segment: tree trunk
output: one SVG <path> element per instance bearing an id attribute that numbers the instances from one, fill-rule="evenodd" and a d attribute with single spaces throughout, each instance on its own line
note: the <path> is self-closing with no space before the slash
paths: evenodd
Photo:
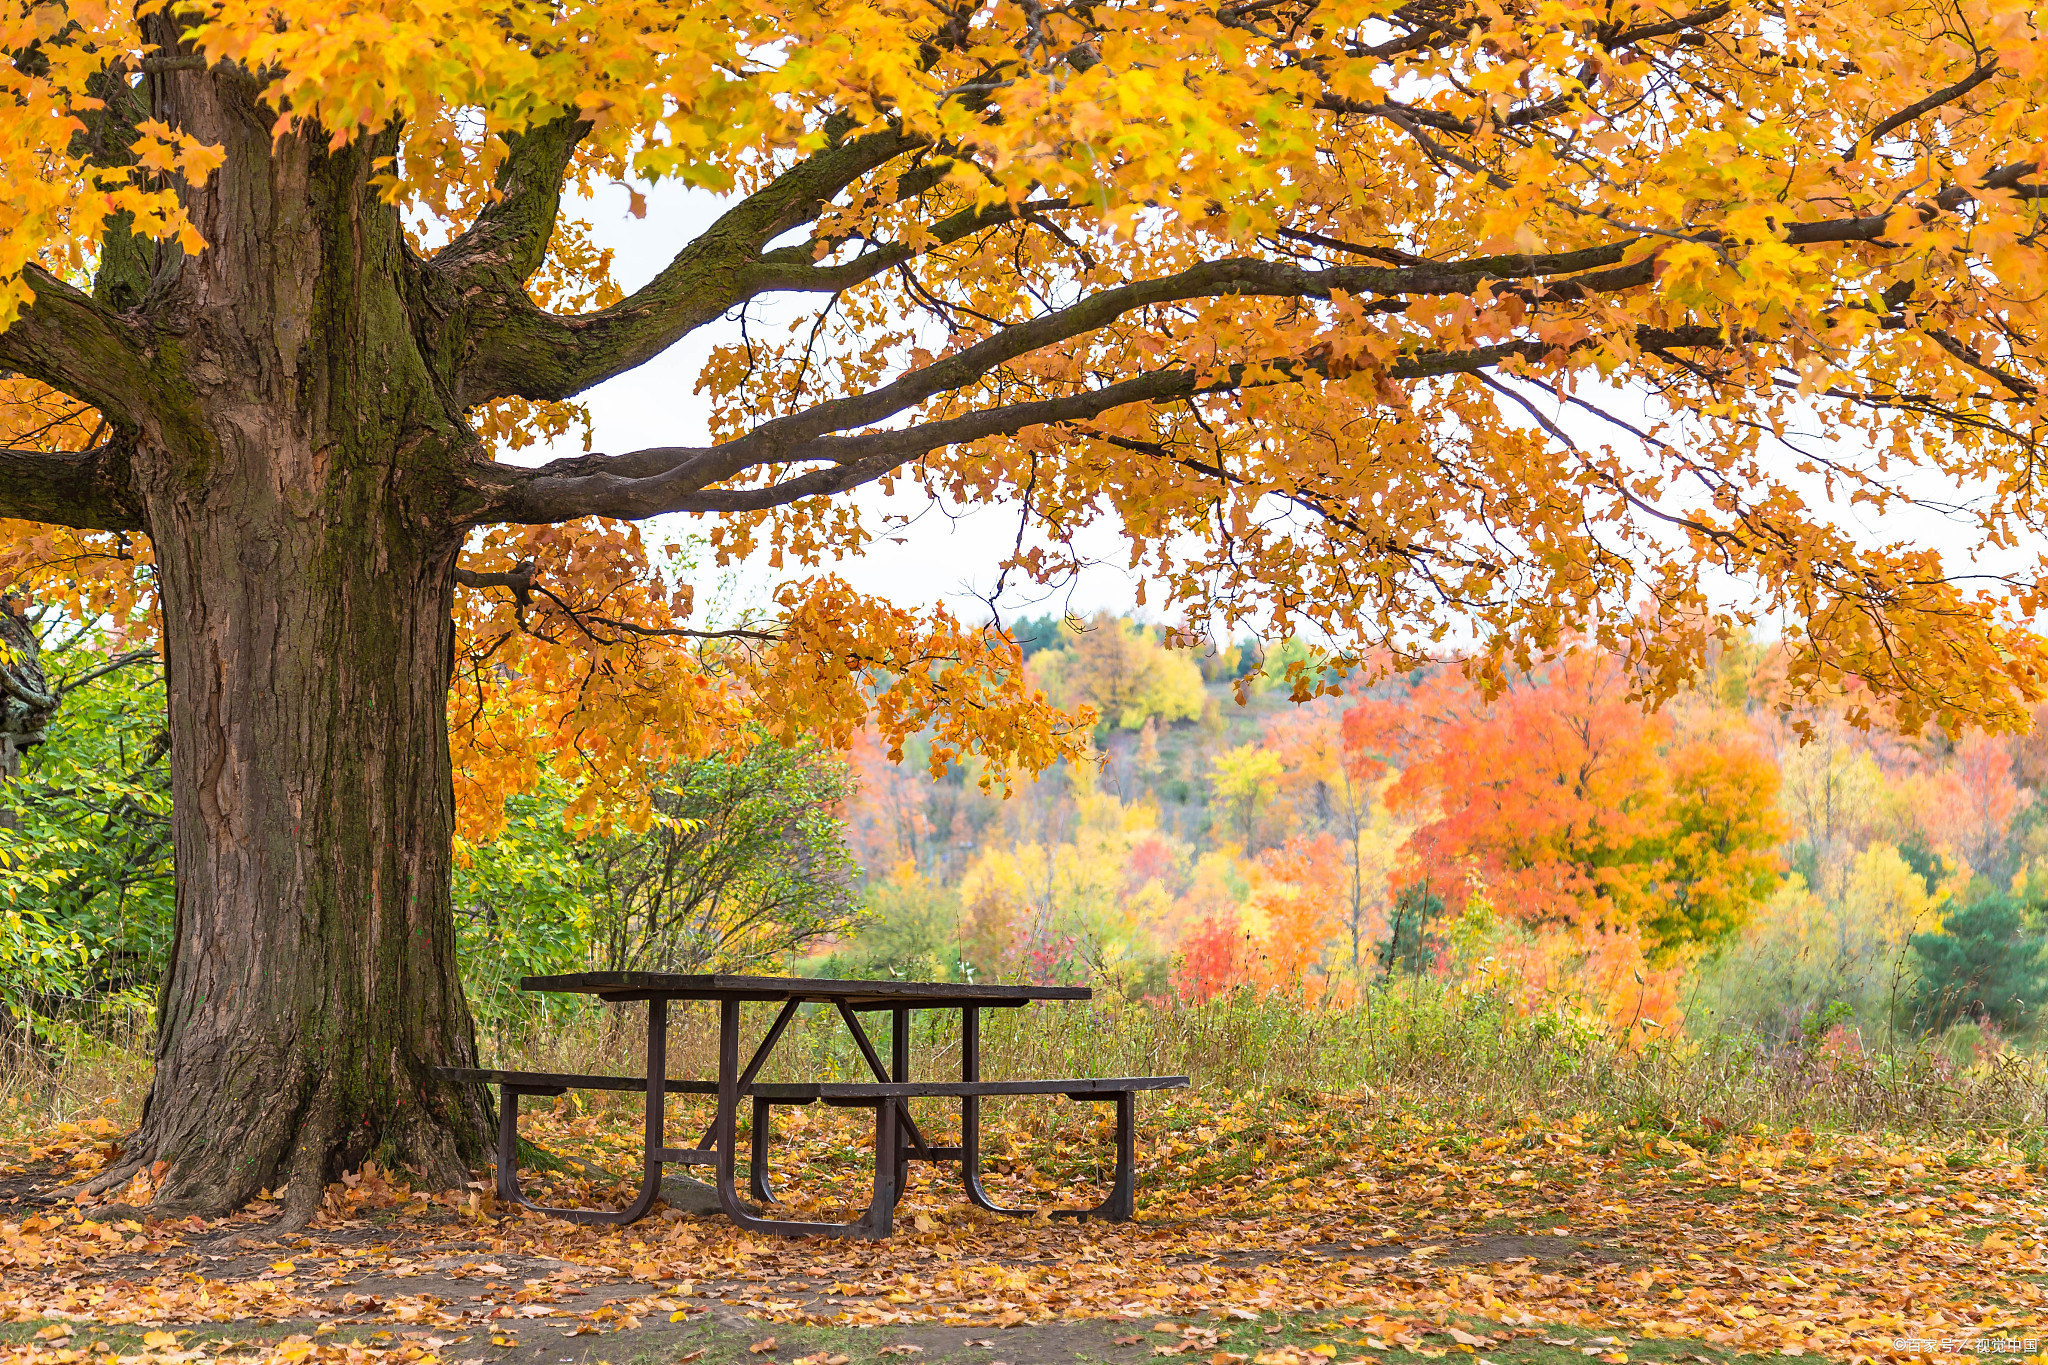
<path id="1" fill-rule="evenodd" d="M 410 545 L 397 536 L 330 534 L 320 519 L 252 516 L 246 502 L 213 516 L 201 507 L 162 507 L 152 521 L 162 587 L 171 719 L 177 914 L 172 963 L 161 1001 L 156 1078 L 134 1153 L 173 1163 L 167 1201 L 219 1209 L 288 1182 L 292 1212 L 310 1211 L 328 1180 L 372 1154 L 445 1186 L 463 1182 L 487 1122 L 474 1093 L 435 1080 L 433 1065 L 474 1065 L 473 1031 L 457 972 L 449 887 L 453 802 L 446 716 L 454 546 Z"/>
<path id="2" fill-rule="evenodd" d="M 39 642 L 34 626 L 19 612 L 23 605 L 13 597 L 0 595 L 0 827 L 14 828 L 17 823 L 4 784 L 20 777 L 22 753 L 42 740 L 44 728 L 56 704 L 40 666 Z"/>
<path id="3" fill-rule="evenodd" d="M 451 1186 L 482 1162 L 490 1121 L 481 1089 L 437 1080 L 435 1065 L 475 1065 L 474 1032 L 457 971 L 449 878 L 454 805 L 446 710 L 452 665 L 454 564 L 463 538 L 443 474 L 475 440 L 420 358 L 401 298 L 409 257 L 398 219 L 369 182 L 390 138 L 330 149 L 323 136 L 273 135 L 274 113 L 216 98 L 230 83 L 189 81 L 174 124 L 227 150 L 226 164 L 190 202 L 209 249 L 178 262 L 171 283 L 193 325 L 161 342 L 165 398 L 181 400 L 180 417 L 144 434 L 134 477 L 156 555 L 169 700 L 177 889 L 174 948 L 160 1003 L 155 1079 L 138 1133 L 96 1187 L 109 1193 L 164 1161 L 151 1212 L 220 1211 L 283 1185 L 291 1220 L 309 1218 L 329 1181 L 369 1156 Z"/>

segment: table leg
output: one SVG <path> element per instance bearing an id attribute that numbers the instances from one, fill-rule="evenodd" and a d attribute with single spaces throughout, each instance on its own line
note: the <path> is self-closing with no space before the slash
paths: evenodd
<path id="1" fill-rule="evenodd" d="M 776 1202 L 768 1176 L 767 1146 L 769 1125 L 769 1102 L 757 1098 L 754 1103 L 754 1123 L 750 1169 L 750 1194 L 763 1205 Z M 742 1093 L 752 1083 L 785 1030 L 803 1003 L 794 999 L 785 1003 L 739 1077 L 738 1085 Z M 715 1118 L 695 1147 L 700 1151 L 714 1149 L 717 1129 Z"/>
<path id="2" fill-rule="evenodd" d="M 496 1192 L 498 1199 L 509 1204 L 523 1204 L 517 1177 L 517 1116 L 522 1090 L 508 1084 L 500 1087 L 498 1140 L 496 1158 Z"/>
<path id="3" fill-rule="evenodd" d="M 721 1000 L 718 1069 L 718 1108 L 714 1128 L 716 1152 L 716 1185 L 722 1209 L 733 1222 L 744 1229 L 780 1235 L 811 1235 L 876 1238 L 887 1237 L 892 1227 L 891 1215 L 896 1198 L 895 1164 L 885 1158 L 896 1146 L 895 1107 L 886 1100 L 877 1104 L 877 1162 L 874 1193 L 867 1213 L 857 1222 L 841 1224 L 763 1218 L 741 1199 L 736 1188 L 736 1130 L 740 1091 L 739 1039 L 741 1006 L 737 1000 Z M 763 1129 L 756 1128 L 756 1152 L 764 1170 Z"/>
<path id="4" fill-rule="evenodd" d="M 1135 1161 L 1134 1095 L 1127 1091 L 1115 1093 L 1117 1161 L 1110 1194 L 1101 1204 L 1087 1210 L 1049 1210 L 1051 1217 L 1098 1218 L 1113 1222 L 1129 1221 L 1134 1215 Z M 971 1203 L 987 1211 L 1013 1216 L 1035 1217 L 1035 1210 L 998 1206 L 988 1197 L 980 1182 L 980 1096 L 962 1096 L 962 1179 Z M 980 1081 L 980 1007 L 968 1005 L 962 1007 L 962 1081 Z M 1069 1096 L 1073 1099 L 1092 1099 L 1088 1096 Z"/>
<path id="5" fill-rule="evenodd" d="M 665 998 L 657 997 L 649 1000 L 648 1015 L 646 1110 L 644 1132 L 642 1187 L 627 1209 L 614 1211 L 546 1207 L 527 1200 L 520 1191 L 516 1169 L 517 1115 L 521 1087 L 501 1086 L 498 1144 L 497 1194 L 504 1202 L 579 1224 L 628 1224 L 647 1214 L 659 1192 L 663 1164 L 659 1155 L 664 1131 L 667 1015 Z M 537 1093 L 561 1093 L 560 1088 L 534 1088 Z"/>
<path id="6" fill-rule="evenodd" d="M 1135 1094 L 1128 1090 L 1116 1094 L 1116 1139 L 1117 1161 L 1111 1193 L 1093 1213 L 1109 1222 L 1128 1222 L 1134 1217 L 1135 1187 Z"/>
<path id="7" fill-rule="evenodd" d="M 897 1006 L 891 1010 L 891 1070 L 893 1081 L 906 1084 L 910 1079 L 910 1012 L 907 1007 Z M 902 1107 L 905 1124 L 899 1125 L 896 1142 L 892 1145 L 896 1160 L 895 1197 L 899 1200 L 907 1187 L 909 1164 L 907 1133 L 903 1130 L 908 1128 L 908 1100 L 903 1100 Z"/>
<path id="8" fill-rule="evenodd" d="M 665 1142 L 665 1108 L 667 1017 L 667 999 L 657 996 L 648 1000 L 647 1080 L 643 1159 L 643 1185 L 641 1193 L 633 1206 L 632 1217 L 620 1221 L 632 1221 L 645 1213 L 658 1195 L 663 1173 L 660 1151 Z"/>
<path id="9" fill-rule="evenodd" d="M 777 1203 L 768 1180 L 768 1150 L 770 1131 L 770 1101 L 756 1096 L 753 1102 L 753 1124 L 751 1137 L 750 1194 L 760 1204 Z"/>
<path id="10" fill-rule="evenodd" d="M 980 1095 L 962 1096 L 962 1174 L 965 1191 L 973 1204 L 988 1211 L 1018 1216 L 1031 1216 L 1033 1211 L 997 1206 L 987 1195 L 980 1184 Z M 979 1006 L 965 1005 L 962 1016 L 962 1081 L 979 1082 L 980 1012 Z"/>
<path id="11" fill-rule="evenodd" d="M 743 1091 L 753 1082 L 773 1048 L 801 1006 L 802 1000 L 791 1000 L 786 1003 L 756 1049 L 748 1065 L 739 1078 L 739 1087 Z M 715 1123 L 705 1131 L 697 1146 L 697 1150 L 709 1150 L 714 1146 Z"/>

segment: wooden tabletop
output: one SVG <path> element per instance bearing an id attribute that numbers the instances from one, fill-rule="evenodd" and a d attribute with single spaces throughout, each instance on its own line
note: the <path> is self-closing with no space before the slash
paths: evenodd
<path id="1" fill-rule="evenodd" d="M 843 1003 L 856 1010 L 901 1007 L 929 1009 L 965 1006 L 1012 1007 L 1040 1000 L 1089 1000 L 1090 988 L 1035 985 L 990 985 L 961 983 L 768 977 L 715 974 L 691 975 L 642 972 L 591 972 L 521 978 L 520 988 L 527 991 L 588 993 L 613 1001 L 651 999 L 778 1001 L 796 1000 Z"/>

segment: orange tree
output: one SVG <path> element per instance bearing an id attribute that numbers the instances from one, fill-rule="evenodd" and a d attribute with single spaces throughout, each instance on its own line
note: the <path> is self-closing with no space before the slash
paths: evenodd
<path id="1" fill-rule="evenodd" d="M 1394 755 L 1404 766 L 1388 791 L 1388 801 L 1420 821 L 1404 850 L 1413 866 L 1439 888 L 1475 879 L 1501 911 L 1524 921 L 1641 932 L 1662 953 L 1722 938 L 1741 924 L 1777 881 L 1786 829 L 1776 807 L 1780 776 L 1774 763 L 1740 732 L 1675 738 L 1667 716 L 1644 713 L 1616 659 L 1572 653 L 1535 676 L 1519 678 L 1490 701 L 1455 671 L 1439 670 L 1402 701 L 1365 701 L 1345 714 L 1345 741 L 1358 761 Z"/>
<path id="2" fill-rule="evenodd" d="M 1156 599 L 1193 628 L 1307 625 L 1400 661 L 1465 622 L 1490 668 L 1541 658 L 1575 630 L 1639 650 L 1653 690 L 1675 688 L 1722 629 L 1701 574 L 1747 578 L 1751 610 L 1789 622 L 1797 684 L 1861 677 L 1906 719 L 2016 718 L 2038 690 L 2041 650 L 2009 624 L 2033 582 L 1955 581 L 1931 551 L 1860 543 L 1801 490 L 1882 502 L 1956 482 L 1987 543 L 2010 546 L 2033 529 L 2044 48 L 2024 0 L 1713 0 L 992 0 L 702 0 L 365 0 L 5 0 L 0 5 L 0 373 L 7 375 L 0 487 L 12 580 L 49 598 L 152 593 L 170 692 L 179 918 L 150 1106 L 108 1181 L 163 1161 L 162 1207 L 216 1208 L 280 1183 L 304 1217 L 328 1174 L 372 1148 L 445 1181 L 481 1149 L 485 1097 L 432 1078 L 474 1046 L 450 951 L 449 840 L 457 819 L 530 775 L 536 734 L 597 783 L 666 748 L 711 744 L 764 702 L 774 725 L 842 735 L 864 709 L 883 735 L 936 725 L 947 748 L 1042 764 L 1071 739 L 1017 684 L 1008 640 L 799 577 L 745 649 L 682 637 L 689 600 L 626 523 L 664 512 L 704 516 L 714 552 L 798 565 L 866 545 L 876 527 L 843 495 L 867 483 L 1018 507 L 1014 575 L 1059 576 L 1076 525 L 1115 516 Z M 779 299 L 800 323 L 772 336 L 758 317 L 704 365 L 710 441 L 517 465 L 495 455 L 575 424 L 575 398 L 718 319 Z M 723 193 L 726 209 L 645 285 L 623 292 L 574 206 L 594 187 L 663 179 Z M 1818 424 L 1845 438 L 1780 478 L 1776 445 Z"/>

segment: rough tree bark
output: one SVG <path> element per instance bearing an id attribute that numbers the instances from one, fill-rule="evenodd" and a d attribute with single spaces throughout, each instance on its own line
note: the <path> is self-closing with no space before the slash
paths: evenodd
<path id="1" fill-rule="evenodd" d="M 169 696 L 177 893 L 173 961 L 162 992 L 155 1078 L 140 1128 L 99 1186 L 110 1190 L 160 1159 L 169 1167 L 152 1212 L 230 1208 L 264 1188 L 286 1187 L 289 1215 L 308 1217 L 332 1176 L 373 1154 L 448 1186 L 480 1159 L 489 1121 L 479 1092 L 436 1080 L 435 1064 L 475 1064 L 474 1032 L 460 985 L 448 891 L 454 804 L 445 706 L 453 652 L 452 589 L 464 524 L 451 508 L 450 448 L 473 445 L 449 396 L 437 390 L 411 334 L 401 289 L 407 251 L 396 216 L 368 185 L 378 140 L 329 152 L 321 138 L 276 138 L 246 81 L 167 81 L 158 108 L 202 138 L 230 148 L 226 165 L 189 203 L 210 248 L 148 279 L 179 323 L 129 336 L 155 401 L 125 416 L 126 488 L 156 551 Z"/>
<path id="2" fill-rule="evenodd" d="M 22 753 L 42 740 L 44 728 L 57 703 L 41 670 L 39 643 L 35 630 L 23 614 L 22 604 L 12 597 L 0 597 L 0 784 L 19 777 Z M 16 818 L 9 805 L 4 787 L 0 787 L 0 827 L 15 827 Z"/>
<path id="3" fill-rule="evenodd" d="M 0 596 L 0 829 L 18 829 L 18 816 L 9 799 L 8 784 L 20 776 L 22 752 L 39 742 L 55 702 L 40 666 L 39 642 L 35 630 L 21 612 L 21 603 L 12 597 Z M 4 999 L 0 997 L 0 1065 L 15 1066 L 32 1050 L 32 1040 Z"/>

